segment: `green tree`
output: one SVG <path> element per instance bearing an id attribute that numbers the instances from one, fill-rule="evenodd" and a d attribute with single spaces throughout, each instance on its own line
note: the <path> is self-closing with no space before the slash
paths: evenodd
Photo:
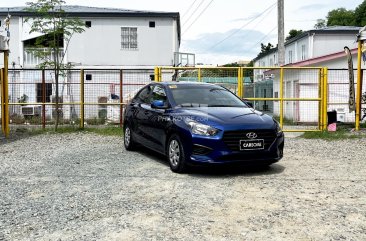
<path id="1" fill-rule="evenodd" d="M 336 9 L 329 11 L 327 17 L 327 26 L 354 26 L 355 24 L 355 18 L 354 11 L 352 10 L 347 10 L 344 8 L 340 8 Z"/>
<path id="2" fill-rule="evenodd" d="M 273 47 L 274 46 L 270 43 L 269 43 L 266 45 L 262 43 L 261 44 L 261 52 L 259 53 L 264 54 L 270 51 Z"/>
<path id="3" fill-rule="evenodd" d="M 289 31 L 289 35 L 287 36 L 285 40 L 287 41 L 303 33 L 303 32 L 304 31 L 300 30 L 293 29 Z"/>
<path id="4" fill-rule="evenodd" d="M 317 19 L 317 22 L 314 26 L 315 29 L 320 29 L 326 27 L 326 20 L 324 19 Z"/>
<path id="5" fill-rule="evenodd" d="M 64 0 L 39 0 L 32 2 L 27 2 L 27 10 L 32 13 L 32 17 L 27 18 L 26 21 L 31 23 L 31 28 L 30 33 L 39 33 L 43 35 L 35 40 L 35 47 L 32 51 L 35 55 L 41 59 L 42 63 L 37 67 L 44 69 L 52 69 L 54 73 L 55 83 L 55 109 L 56 115 L 55 130 L 57 130 L 61 113 L 59 104 L 60 100 L 59 93 L 59 82 L 60 76 L 64 76 L 66 74 L 64 70 L 73 67 L 69 64 L 64 64 L 64 59 L 71 37 L 76 33 L 80 33 L 84 31 L 85 24 L 77 18 L 72 18 L 68 17 L 63 9 L 65 2 Z"/>
<path id="6" fill-rule="evenodd" d="M 366 0 L 364 0 L 355 10 L 354 12 L 355 24 L 357 26 L 365 26 L 366 24 Z"/>

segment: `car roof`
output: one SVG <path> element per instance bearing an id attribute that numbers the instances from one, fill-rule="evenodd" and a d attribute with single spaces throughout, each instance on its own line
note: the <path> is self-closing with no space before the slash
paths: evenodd
<path id="1" fill-rule="evenodd" d="M 175 81 L 168 81 L 164 82 L 155 82 L 161 84 L 165 86 L 171 85 L 186 86 L 214 86 L 218 87 L 218 85 L 212 84 L 211 83 L 197 82 L 179 81 L 181 82 Z"/>

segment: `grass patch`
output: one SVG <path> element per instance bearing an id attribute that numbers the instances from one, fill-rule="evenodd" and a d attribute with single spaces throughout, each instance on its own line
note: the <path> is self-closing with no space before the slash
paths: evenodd
<path id="1" fill-rule="evenodd" d="M 31 135 L 29 136 L 44 134 L 55 134 L 74 133 L 94 133 L 99 135 L 110 136 L 122 136 L 123 132 L 122 128 L 114 126 L 98 127 L 86 128 L 82 129 L 78 127 L 68 126 L 69 127 L 62 126 L 58 128 L 56 132 L 54 128 L 55 127 L 48 127 L 44 129 L 40 128 L 17 128 L 15 131 L 15 135 Z"/>
<path id="2" fill-rule="evenodd" d="M 88 128 L 84 129 L 84 131 L 89 132 L 95 133 L 100 135 L 111 136 L 118 136 L 122 137 L 123 135 L 123 129 L 119 127 L 109 126 L 105 127 L 99 128 Z"/>
<path id="3" fill-rule="evenodd" d="M 333 132 L 323 131 L 325 132 L 306 132 L 300 137 L 307 139 L 322 139 L 331 141 L 332 140 L 352 139 L 354 139 L 365 138 L 366 136 L 364 132 L 356 132 L 352 131 L 352 128 L 349 128 L 345 126 L 339 126 L 341 127 L 337 127 L 337 131 Z"/>

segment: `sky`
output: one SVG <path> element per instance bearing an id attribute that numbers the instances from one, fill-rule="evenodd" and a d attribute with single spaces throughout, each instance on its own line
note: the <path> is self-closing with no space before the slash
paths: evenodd
<path id="1" fill-rule="evenodd" d="M 260 43 L 270 43 L 277 45 L 277 0 L 184 0 L 65 0 L 68 5 L 79 5 L 99 7 L 107 7 L 140 10 L 147 10 L 173 12 L 180 12 L 182 33 L 182 40 L 180 48 L 180 52 L 187 52 L 196 54 L 196 63 L 211 64 L 215 65 L 235 62 L 241 60 L 250 60 L 257 56 L 260 50 Z M 334 9 L 343 7 L 349 10 L 354 10 L 364 0 L 284 0 L 285 4 L 285 36 L 292 29 L 300 29 L 305 31 L 313 28 L 317 19 L 324 19 L 329 11 Z M 24 6 L 27 1 L 19 0 L 0 0 L 0 7 L 5 7 Z"/>

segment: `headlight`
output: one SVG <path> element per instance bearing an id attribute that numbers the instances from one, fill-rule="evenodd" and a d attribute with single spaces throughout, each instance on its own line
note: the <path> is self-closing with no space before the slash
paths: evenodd
<path id="1" fill-rule="evenodd" d="M 282 133 L 282 130 L 278 121 L 274 120 L 276 124 L 276 133 L 278 134 Z"/>
<path id="2" fill-rule="evenodd" d="M 192 133 L 194 134 L 206 136 L 213 136 L 217 134 L 219 130 L 213 127 L 197 122 L 193 120 L 187 119 L 189 120 L 185 120 L 185 122 L 190 128 Z"/>

